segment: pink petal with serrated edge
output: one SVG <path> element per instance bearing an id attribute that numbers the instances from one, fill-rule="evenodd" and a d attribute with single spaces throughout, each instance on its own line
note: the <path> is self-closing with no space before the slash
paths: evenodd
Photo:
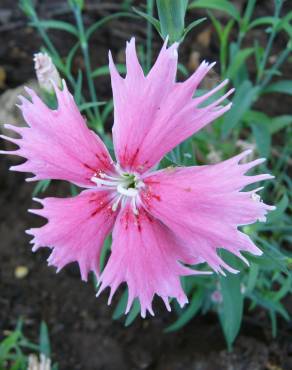
<path id="1" fill-rule="evenodd" d="M 54 110 L 49 109 L 31 89 L 27 89 L 32 101 L 20 96 L 22 104 L 19 106 L 29 127 L 24 127 L 20 129 L 11 125 L 6 128 L 13 130 L 21 135 L 21 139 L 16 140 L 6 137 L 4 138 L 19 145 L 19 149 L 10 153 L 24 157 L 28 160 L 20 165 L 12 167 L 11 169 L 17 171 L 33 173 L 35 176 L 27 180 L 55 179 L 66 180 L 84 187 L 92 186 L 90 179 L 96 171 L 112 172 L 113 168 L 113 164 L 109 154 L 105 146 L 98 136 L 87 128 L 86 124 L 65 84 L 63 90 L 55 89 L 58 101 L 58 108 Z"/>
<path id="2" fill-rule="evenodd" d="M 127 282 L 129 294 L 128 303 L 126 312 L 128 312 L 135 297 L 139 298 L 142 316 L 145 317 L 147 310 L 153 315 L 152 302 L 155 294 L 161 297 L 169 310 L 168 297 L 175 297 L 182 307 L 187 302 L 187 298 L 181 287 L 180 280 L 180 276 L 195 274 L 201 273 L 182 265 L 179 261 L 190 261 L 190 256 L 188 250 L 174 234 L 164 225 L 160 221 L 155 219 L 142 209 L 139 210 L 139 215 L 135 216 L 129 206 L 126 206 L 120 213 L 116 221 L 113 232 L 112 252 L 108 262 L 100 278 L 101 285 L 99 293 L 107 287 L 111 288 L 109 303 L 118 286 L 123 282 Z"/>
<path id="3" fill-rule="evenodd" d="M 42 200 L 38 200 L 43 206 L 43 208 L 30 210 L 30 211 L 48 219 L 48 223 L 40 228 L 31 229 L 26 232 L 34 237 L 32 241 L 34 251 L 43 246 L 47 246 L 52 248 L 52 252 L 48 260 L 50 265 L 54 265 L 59 270 L 69 263 L 77 261 L 79 265 L 81 274 L 83 280 L 87 280 L 88 272 L 93 271 L 97 276 L 99 273 L 100 253 L 105 238 L 111 230 L 116 216 L 112 211 L 111 206 L 112 195 L 105 191 L 85 190 L 76 197 L 68 198 L 46 198 Z"/>
<path id="4" fill-rule="evenodd" d="M 114 101 L 114 117 L 113 136 L 116 155 L 120 164 L 124 169 L 133 170 L 142 173 L 148 170 L 161 160 L 164 155 L 184 140 L 221 115 L 230 108 L 230 104 L 220 107 L 221 98 L 209 105 L 202 107 L 198 107 L 219 89 L 224 87 L 228 81 L 225 81 L 216 88 L 202 97 L 193 99 L 194 92 L 213 65 L 203 62 L 198 69 L 189 79 L 182 83 L 175 83 L 177 64 L 177 43 L 168 48 L 165 43 L 151 71 L 145 77 L 138 61 L 135 49 L 135 40 L 131 39 L 126 48 L 127 74 L 124 79 L 118 74 L 110 53 L 110 68 Z M 234 90 L 230 90 L 224 97 L 225 98 Z"/>
<path id="5" fill-rule="evenodd" d="M 250 152 L 245 152 L 240 155 L 215 165 L 172 169 L 165 169 L 145 176 L 144 181 L 146 186 L 142 192 L 141 198 L 146 209 L 155 217 L 159 219 L 173 231 L 182 237 L 187 245 L 192 249 L 195 256 L 203 258 L 215 271 L 223 272 L 222 267 L 230 271 L 236 272 L 228 267 L 217 254 L 217 248 L 224 248 L 246 261 L 239 251 L 247 251 L 257 255 L 262 253 L 252 242 L 249 237 L 237 230 L 238 226 L 254 223 L 258 220 L 263 220 L 268 211 L 275 208 L 253 198 L 255 191 L 245 192 L 240 191 L 247 185 L 273 177 L 267 174 L 252 176 L 245 176 L 246 171 L 263 161 L 261 159 L 245 164 L 237 163 Z"/>

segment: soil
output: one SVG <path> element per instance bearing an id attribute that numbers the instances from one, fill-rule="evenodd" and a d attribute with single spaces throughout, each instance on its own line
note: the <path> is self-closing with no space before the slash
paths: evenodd
<path id="1" fill-rule="evenodd" d="M 26 212 L 32 205 L 31 195 L 34 185 L 25 182 L 23 174 L 8 172 L 13 159 L 1 157 L 0 166 L 1 179 L 0 222 L 0 340 L 6 331 L 14 328 L 19 317 L 23 317 L 26 336 L 33 340 L 37 340 L 39 326 L 42 319 L 47 323 L 50 331 L 53 360 L 58 362 L 60 370 L 136 370 L 140 369 L 159 370 L 292 370 L 292 328 L 281 322 L 278 338 L 272 339 L 268 319 L 263 311 L 259 311 L 251 317 L 246 314 L 240 336 L 236 339 L 233 353 L 226 352 L 224 341 L 218 321 L 214 314 L 197 317 L 185 328 L 173 334 L 164 334 L 163 329 L 175 319 L 175 315 L 167 313 L 156 304 L 158 313 L 153 319 L 137 319 L 132 326 L 125 328 L 122 321 L 113 321 L 111 317 L 113 308 L 107 306 L 105 293 L 96 300 L 93 283 L 81 283 L 77 267 L 72 265 L 64 269 L 60 274 L 56 274 L 54 269 L 47 267 L 46 260 L 49 252 L 45 251 L 32 254 L 29 245 L 29 237 L 23 232 L 28 228 L 41 225 L 40 219 Z M 26 24 L 26 20 L 11 1 L 1 0 L 0 15 L 0 64 L 7 76 L 1 91 L 17 86 L 29 80 L 33 75 L 31 59 L 33 52 L 39 50 L 41 40 Z M 104 29 L 95 40 L 99 50 L 93 51 L 93 58 L 99 58 L 100 65 L 106 64 L 107 48 L 112 48 L 116 54 L 123 48 L 125 39 L 132 33 L 142 36 L 141 23 L 135 22 L 124 25 L 123 21 L 119 21 Z M 87 24 L 109 11 L 101 2 L 88 1 Z M 184 49 L 183 55 L 186 61 L 192 48 L 200 49 L 202 56 L 212 56 L 216 59 L 216 47 L 197 45 L 193 40 L 191 46 Z M 40 13 L 47 16 L 57 8 L 62 9 L 63 1 L 38 1 Z M 68 192 L 67 186 L 54 183 L 49 192 L 57 196 Z M 105 97 L 110 95 L 108 79 L 105 84 L 98 84 L 99 95 Z M 15 273 L 18 266 L 26 266 L 29 274 L 22 279 L 16 278 Z M 56 32 L 55 37 L 56 44 L 63 47 L 64 53 L 71 43 L 70 37 L 61 43 Z M 286 113 L 286 104 L 277 102 L 276 114 L 282 105 L 281 113 Z M 288 299 L 286 304 L 289 311 L 292 307 L 292 300 Z M 77 59 L 75 67 L 79 67 L 81 62 Z M 119 3 L 113 1 L 111 5 L 115 7 Z M 66 19 L 67 15 L 63 13 L 62 19 Z"/>

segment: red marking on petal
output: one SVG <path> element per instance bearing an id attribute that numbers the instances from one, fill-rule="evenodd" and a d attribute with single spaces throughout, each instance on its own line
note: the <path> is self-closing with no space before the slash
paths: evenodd
<path id="1" fill-rule="evenodd" d="M 90 197 L 89 202 L 90 203 L 96 203 L 96 207 L 92 213 L 91 212 L 90 217 L 94 217 L 95 216 L 103 210 L 105 210 L 105 213 L 109 213 L 109 216 L 111 216 L 113 211 L 110 205 L 111 200 L 109 198 L 107 192 L 102 198 L 98 192 L 96 195 L 94 194 Z M 107 208 L 107 210 L 104 209 Z"/>
<path id="2" fill-rule="evenodd" d="M 96 172 L 96 169 L 95 169 L 87 164 L 85 163 L 83 163 L 84 167 L 94 172 Z"/>
<path id="3" fill-rule="evenodd" d="M 100 155 L 96 154 L 95 155 L 97 159 L 101 162 L 105 169 L 109 169 L 107 170 L 112 171 L 112 163 L 108 161 L 108 158 L 105 153 L 101 153 Z"/>
<path id="4" fill-rule="evenodd" d="M 133 155 L 131 159 L 131 161 L 130 165 L 133 166 L 133 164 L 134 164 L 137 157 L 139 153 L 139 148 L 137 148 Z"/>
<path id="5" fill-rule="evenodd" d="M 130 216 L 129 212 L 130 212 L 128 208 L 124 215 L 120 220 L 121 224 L 123 224 L 126 231 L 127 229 L 128 231 L 129 221 Z"/>

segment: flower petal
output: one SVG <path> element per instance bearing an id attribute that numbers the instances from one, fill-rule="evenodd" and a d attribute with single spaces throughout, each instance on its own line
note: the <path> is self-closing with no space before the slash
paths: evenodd
<path id="1" fill-rule="evenodd" d="M 247 251 L 256 255 L 262 254 L 260 250 L 253 244 L 249 237 L 238 231 L 238 226 L 254 223 L 258 220 L 264 220 L 267 211 L 275 208 L 260 201 L 255 193 L 257 190 L 246 192 L 240 192 L 246 185 L 271 178 L 268 174 L 249 176 L 243 175 L 250 169 L 264 160 L 258 160 L 244 164 L 237 163 L 250 152 L 248 151 L 228 160 L 215 165 L 181 168 L 166 169 L 147 176 L 143 180 L 146 186 L 141 195 L 142 202 L 146 208 L 152 215 L 160 220 L 183 239 L 192 247 L 194 256 L 203 258 L 215 271 L 223 272 L 222 267 L 235 272 L 222 261 L 217 254 L 217 248 L 223 248 L 233 253 L 246 261 L 239 251 Z"/>
<path id="2" fill-rule="evenodd" d="M 153 67 L 147 76 L 144 76 L 142 69 L 138 61 L 135 49 L 135 41 L 133 38 L 127 45 L 126 51 L 127 67 L 127 76 L 123 79 L 116 70 L 111 55 L 109 60 L 114 101 L 114 117 L 113 136 L 116 155 L 121 166 L 126 170 L 134 170 L 140 173 L 145 172 L 161 160 L 164 155 L 184 140 L 221 115 L 230 108 L 230 104 L 224 106 L 220 106 L 221 101 L 227 97 L 233 90 L 229 91 L 226 95 L 209 105 L 200 107 L 206 100 L 226 85 L 227 81 L 225 81 L 205 95 L 193 99 L 194 93 L 200 83 L 213 65 L 203 62 L 198 69 L 189 79 L 182 83 L 175 83 L 177 67 L 177 43 L 168 48 L 165 42 Z"/>
<path id="3" fill-rule="evenodd" d="M 128 312 L 135 297 L 139 297 L 142 317 L 145 317 L 147 310 L 153 315 L 152 302 L 155 294 L 159 295 L 165 303 L 167 308 L 170 310 L 168 297 L 175 297 L 182 307 L 187 301 L 187 297 L 182 289 L 179 277 L 184 275 L 197 274 L 198 272 L 182 265 L 179 261 L 187 262 L 190 257 L 187 249 L 172 232 L 159 221 L 148 215 L 146 211 L 141 208 L 138 215 L 134 214 L 129 204 L 120 213 L 114 226 L 113 235 L 112 251 L 108 262 L 100 278 L 101 286 L 98 294 L 107 287 L 111 287 L 109 302 L 110 303 L 113 295 L 118 287 L 122 282 L 126 282 L 128 286 L 129 295 L 126 313 Z"/>
<path id="4" fill-rule="evenodd" d="M 91 190 L 85 190 L 75 197 L 67 198 L 46 198 L 42 200 L 35 199 L 43 205 L 43 209 L 34 209 L 29 211 L 48 219 L 48 223 L 41 227 L 28 230 L 28 234 L 34 236 L 31 242 L 34 244 L 33 251 L 46 246 L 52 248 L 52 252 L 48 260 L 50 265 L 56 266 L 58 271 L 71 262 L 77 261 L 79 265 L 82 279 L 86 281 L 89 272 L 92 271 L 97 275 L 99 274 L 99 262 L 101 249 L 105 238 L 110 231 L 113 225 L 116 216 L 112 209 L 110 204 L 112 197 L 108 192 Z"/>
<path id="5" fill-rule="evenodd" d="M 105 146 L 98 136 L 87 128 L 86 124 L 64 82 L 64 86 L 63 90 L 59 90 L 56 86 L 55 90 L 58 101 L 58 108 L 54 110 L 49 109 L 41 100 L 32 89 L 26 89 L 31 97 L 31 101 L 20 96 L 21 103 L 20 108 L 29 127 L 18 127 L 10 125 L 5 126 L 21 135 L 21 139 L 12 139 L 3 137 L 18 145 L 19 149 L 9 153 L 18 155 L 28 159 L 25 163 L 11 168 L 12 170 L 24 172 L 32 172 L 35 176 L 27 180 L 53 179 L 68 180 L 78 185 L 87 187 L 93 184 L 90 180 L 94 173 L 100 171 L 111 172 L 113 168 L 112 160 Z"/>

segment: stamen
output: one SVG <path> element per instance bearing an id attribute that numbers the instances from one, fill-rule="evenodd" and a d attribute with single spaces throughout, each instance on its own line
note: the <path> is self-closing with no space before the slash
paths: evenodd
<path id="1" fill-rule="evenodd" d="M 137 175 L 125 172 L 117 165 L 116 168 L 117 172 L 117 176 L 113 175 L 113 176 L 100 171 L 90 179 L 99 187 L 115 192 L 113 201 L 111 209 L 115 212 L 118 208 L 120 204 L 123 209 L 129 201 L 134 214 L 138 215 L 139 211 L 137 205 L 137 200 L 139 196 L 139 190 L 145 186 L 143 182 L 139 178 Z"/>
<path id="2" fill-rule="evenodd" d="M 134 197 L 138 194 L 138 190 L 133 188 L 127 188 L 129 189 L 124 188 L 122 184 L 119 184 L 117 187 L 117 191 L 121 194 L 126 195 L 124 196 Z"/>
<path id="3" fill-rule="evenodd" d="M 122 199 L 123 195 L 119 195 L 115 202 L 113 203 L 112 207 L 112 211 L 116 212 L 115 211 L 117 210 L 120 200 Z"/>
<path id="4" fill-rule="evenodd" d="M 103 180 L 95 176 L 94 175 L 91 179 L 91 181 L 92 181 L 98 185 L 98 186 L 103 185 L 109 187 L 116 187 L 118 183 L 117 181 L 115 182 L 111 181 Z"/>
<path id="5" fill-rule="evenodd" d="M 121 180 L 117 177 L 110 176 L 102 172 L 99 172 L 99 175 L 101 178 L 110 179 L 114 181 L 118 182 Z"/>
<path id="6" fill-rule="evenodd" d="M 131 204 L 133 211 L 134 214 L 137 215 L 139 214 L 137 207 L 136 201 L 136 197 L 133 197 L 131 201 Z"/>

